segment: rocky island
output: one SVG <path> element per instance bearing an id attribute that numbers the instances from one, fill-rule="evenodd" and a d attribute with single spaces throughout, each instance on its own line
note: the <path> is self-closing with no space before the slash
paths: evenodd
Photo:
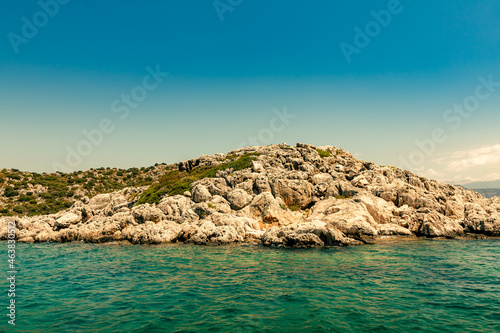
<path id="1" fill-rule="evenodd" d="M 487 198 L 477 192 L 427 179 L 395 167 L 377 165 L 357 159 L 343 149 L 331 146 L 313 146 L 305 143 L 294 146 L 276 145 L 240 148 L 225 154 L 216 154 L 161 167 L 163 173 L 146 185 L 126 187 L 111 193 L 103 193 L 92 196 L 80 196 L 70 206 L 50 214 L 29 216 L 23 215 L 0 217 L 0 239 L 7 239 L 9 222 L 16 224 L 18 242 L 71 242 L 76 241 L 97 243 L 114 242 L 145 244 L 184 242 L 203 245 L 237 243 L 254 243 L 266 246 L 301 248 L 363 244 L 394 237 L 441 237 L 448 238 L 500 236 L 500 197 Z"/>

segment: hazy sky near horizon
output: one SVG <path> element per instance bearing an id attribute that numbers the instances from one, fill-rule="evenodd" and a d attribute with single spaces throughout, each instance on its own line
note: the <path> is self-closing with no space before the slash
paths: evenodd
<path id="1" fill-rule="evenodd" d="M 39 0 L 0 3 L 0 168 L 15 168 L 29 171 L 80 170 L 103 166 L 117 167 L 148 166 L 158 162 L 172 163 L 206 154 L 229 151 L 242 145 L 298 142 L 343 147 L 360 158 L 384 165 L 396 165 L 435 179 L 456 182 L 500 179 L 500 138 L 498 133 L 500 92 L 500 2 L 492 0 L 478 2 L 464 1 L 299 1 L 226 0 L 214 1 L 98 1 Z"/>

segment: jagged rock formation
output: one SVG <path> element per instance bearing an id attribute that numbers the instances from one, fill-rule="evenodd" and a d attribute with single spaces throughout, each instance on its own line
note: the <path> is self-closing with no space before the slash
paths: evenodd
<path id="1" fill-rule="evenodd" d="M 183 194 L 170 195 L 164 194 L 157 203 L 137 204 L 147 187 L 130 187 L 113 193 L 97 195 L 90 199 L 85 197 L 66 210 L 52 215 L 32 217 L 5 217 L 0 220 L 0 239 L 7 239 L 7 221 L 16 221 L 18 242 L 65 242 L 74 241 L 95 242 L 126 241 L 134 244 L 145 243 L 186 242 L 196 244 L 223 244 L 237 242 L 261 243 L 266 246 L 315 247 L 369 243 L 383 237 L 470 237 L 500 236 L 500 197 L 488 199 L 473 191 L 433 181 L 394 167 L 384 167 L 357 159 L 344 150 L 330 146 L 317 147 L 299 143 L 295 148 L 282 144 L 265 147 L 249 147 L 179 163 L 179 172 L 189 173 L 204 168 L 218 167 L 215 176 L 194 180 Z M 252 152 L 254 157 L 250 167 L 239 170 L 221 168 L 227 159 L 247 155 Z"/>

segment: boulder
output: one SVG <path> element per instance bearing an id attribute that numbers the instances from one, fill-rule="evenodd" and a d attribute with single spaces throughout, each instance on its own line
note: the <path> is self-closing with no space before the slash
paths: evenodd
<path id="1" fill-rule="evenodd" d="M 121 233 L 122 237 L 134 244 L 154 244 L 175 242 L 179 238 L 182 228 L 179 224 L 169 221 L 162 221 L 158 223 L 147 222 L 143 224 L 134 226 L 130 226 L 124 229 Z"/>
<path id="2" fill-rule="evenodd" d="M 226 196 L 229 191 L 232 189 L 229 187 L 225 178 L 217 176 L 216 178 L 206 178 L 193 183 L 193 188 L 197 186 L 197 185 L 201 185 L 205 187 L 212 196 L 218 195 L 221 196 Z M 206 191 L 202 196 L 208 198 Z M 206 201 L 210 199 L 206 199 Z"/>
<path id="3" fill-rule="evenodd" d="M 56 229 L 68 228 L 71 224 L 76 224 L 82 221 L 82 217 L 73 213 L 66 213 L 60 217 L 56 220 L 54 225 Z"/>
<path id="4" fill-rule="evenodd" d="M 275 197 L 281 197 L 284 201 L 287 206 L 297 206 L 301 209 L 307 208 L 312 201 L 313 185 L 306 180 L 300 179 L 275 179 L 271 180 L 271 184 L 272 192 Z"/>
<path id="5" fill-rule="evenodd" d="M 239 235 L 233 227 L 229 226 L 215 226 L 213 222 L 206 220 L 201 223 L 194 233 L 188 240 L 188 242 L 200 245 L 216 245 L 234 243 L 243 241 L 243 237 Z"/>
<path id="6" fill-rule="evenodd" d="M 259 194 L 265 192 L 272 192 L 271 187 L 269 183 L 268 178 L 267 176 L 260 175 L 254 180 L 254 184 L 253 191 L 257 194 Z"/>
<path id="7" fill-rule="evenodd" d="M 327 184 L 333 181 L 333 177 L 330 174 L 326 173 L 318 173 L 320 174 L 316 174 L 311 177 L 311 181 L 313 185 L 323 184 Z"/>
<path id="8" fill-rule="evenodd" d="M 261 163 L 254 161 L 252 161 L 252 171 L 258 173 L 264 172 L 265 170 L 262 165 Z"/>
<path id="9" fill-rule="evenodd" d="M 392 202 L 388 202 L 367 192 L 357 195 L 353 198 L 355 202 L 362 203 L 366 208 L 368 212 L 373 218 L 375 222 L 379 224 L 383 224 L 390 223 L 394 215 L 393 213 L 396 207 Z"/>
<path id="10" fill-rule="evenodd" d="M 134 207 L 131 211 L 134 218 L 136 222 L 140 224 L 149 221 L 154 222 L 158 222 L 166 218 L 166 217 L 162 210 L 156 207 L 149 204 L 143 204 Z"/>
<path id="11" fill-rule="evenodd" d="M 178 195 L 173 196 L 168 196 L 163 198 L 157 206 L 165 215 L 168 220 L 176 221 L 178 223 L 185 223 L 183 222 L 193 223 L 199 220 L 198 215 L 193 211 L 194 203 L 190 199 L 184 196 Z"/>
<path id="12" fill-rule="evenodd" d="M 234 228 L 238 234 L 246 240 L 260 240 L 265 231 L 260 230 L 260 224 L 255 220 L 247 217 L 243 217 L 233 216 L 228 214 L 214 213 L 208 219 L 213 222 L 216 227 L 225 226 L 230 226 Z"/>
<path id="13" fill-rule="evenodd" d="M 192 200 L 196 203 L 204 202 L 210 200 L 212 196 L 208 190 L 204 185 L 198 184 L 193 188 L 192 195 Z"/>
<path id="14" fill-rule="evenodd" d="M 362 243 L 347 237 L 341 232 L 332 226 L 321 221 L 313 221 L 311 222 L 279 228 L 275 227 L 268 228 L 262 237 L 263 245 L 268 246 L 280 247 L 283 246 L 295 248 L 324 247 L 322 246 L 340 246 L 360 244 Z"/>
<path id="15" fill-rule="evenodd" d="M 302 219 L 302 212 L 292 212 L 269 192 L 263 192 L 253 198 L 252 202 L 242 210 L 238 211 L 239 216 L 248 217 L 260 221 L 264 224 L 285 225 L 296 223 Z"/>
<path id="16" fill-rule="evenodd" d="M 112 199 L 112 195 L 110 194 L 100 194 L 91 198 L 88 205 L 87 205 L 90 210 L 102 210 L 110 203 Z"/>
<path id="17" fill-rule="evenodd" d="M 367 236 L 372 237 L 377 235 L 377 224 L 364 205 L 352 199 L 340 199 L 330 198 L 317 203 L 312 207 L 308 220 L 314 219 L 322 221 L 330 224 L 347 235 L 356 238 L 360 238 L 363 236 Z"/>
<path id="18" fill-rule="evenodd" d="M 237 210 L 239 210 L 243 208 L 249 204 L 252 200 L 252 196 L 250 195 L 245 191 L 241 189 L 235 189 L 228 194 L 227 199 L 230 204 L 232 209 Z"/>
<path id="19" fill-rule="evenodd" d="M 389 224 L 382 224 L 378 226 L 377 227 L 378 235 L 381 236 L 411 236 L 414 234 L 409 230 L 399 225 L 395 224 L 387 223 Z"/>
<path id="20" fill-rule="evenodd" d="M 424 216 L 424 219 L 421 227 L 420 234 L 427 237 L 441 237 L 454 238 L 463 235 L 464 231 L 461 225 L 457 221 L 444 216 L 435 212 L 430 212 Z"/>

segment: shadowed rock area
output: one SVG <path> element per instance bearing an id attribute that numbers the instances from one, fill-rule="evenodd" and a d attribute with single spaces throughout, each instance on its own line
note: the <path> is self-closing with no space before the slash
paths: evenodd
<path id="1" fill-rule="evenodd" d="M 130 187 L 111 193 L 82 198 L 67 209 L 51 215 L 24 217 L 0 217 L 0 239 L 7 239 L 9 222 L 15 222 L 18 242 L 67 242 L 78 241 L 100 243 L 116 241 L 143 244 L 182 242 L 205 245 L 241 242 L 261 243 L 265 246 L 304 248 L 331 246 L 342 246 L 370 243 L 382 238 L 399 237 L 442 237 L 446 238 L 500 236 L 500 198 L 495 197 L 488 199 L 473 191 L 427 179 L 394 167 L 380 166 L 357 159 L 341 148 L 298 144 L 294 147 L 283 145 L 249 147 L 178 163 L 175 169 L 150 187 Z M 243 159 L 248 165 L 237 163 Z"/>

